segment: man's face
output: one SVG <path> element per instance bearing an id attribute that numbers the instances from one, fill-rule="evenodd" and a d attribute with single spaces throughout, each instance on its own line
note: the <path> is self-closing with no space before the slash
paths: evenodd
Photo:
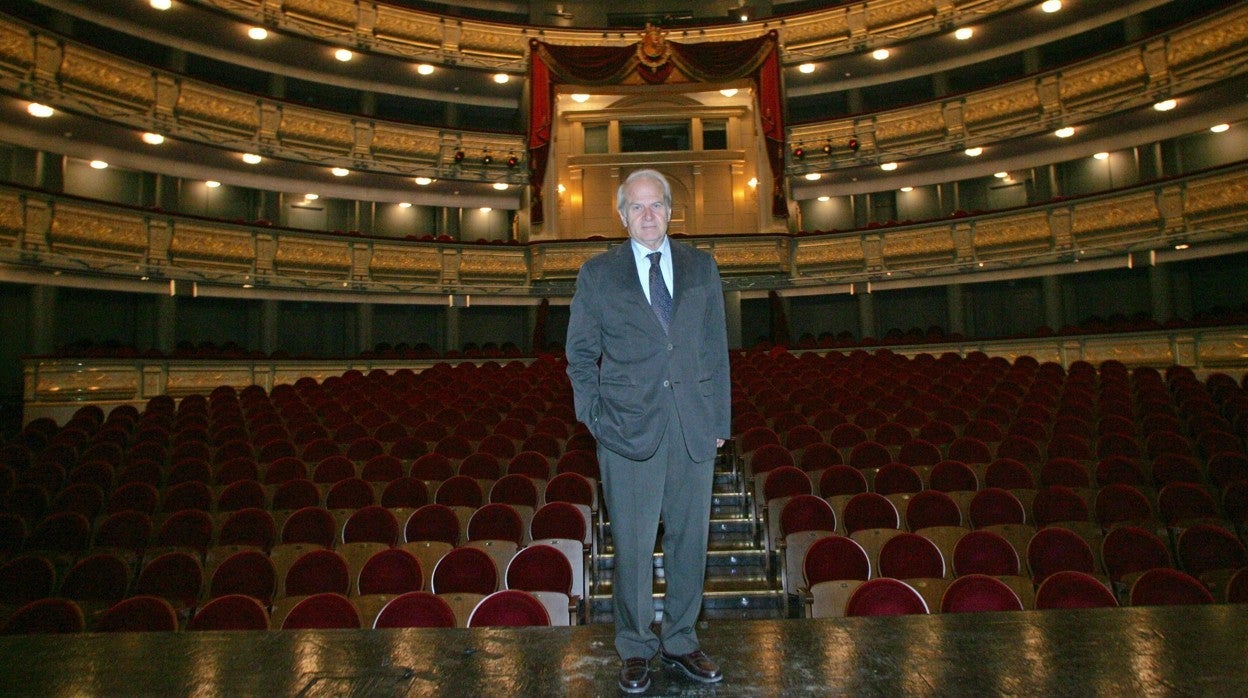
<path id="1" fill-rule="evenodd" d="M 625 206 L 622 218 L 631 238 L 649 250 L 657 250 L 661 245 L 666 234 L 671 215 L 671 211 L 664 201 L 662 188 L 659 183 L 648 178 L 640 178 L 629 184 L 625 192 Z"/>

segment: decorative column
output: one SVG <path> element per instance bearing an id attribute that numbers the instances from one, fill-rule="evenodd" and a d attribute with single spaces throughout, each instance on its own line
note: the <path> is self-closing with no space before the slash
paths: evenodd
<path id="1" fill-rule="evenodd" d="M 177 300 L 175 296 L 169 295 L 158 295 L 156 299 L 156 327 L 155 348 L 168 356 L 174 349 L 176 342 L 176 326 Z"/>
<path id="2" fill-rule="evenodd" d="M 374 307 L 372 303 L 361 303 L 356 306 L 357 314 L 357 347 L 358 351 L 363 352 L 372 350 L 374 346 L 373 331 Z"/>
<path id="3" fill-rule="evenodd" d="M 964 285 L 959 283 L 946 285 L 948 324 L 947 333 L 966 335 L 966 328 L 964 298 Z"/>
<path id="4" fill-rule="evenodd" d="M 460 308 L 451 306 L 446 308 L 445 312 L 443 352 L 461 349 L 460 320 Z"/>
<path id="5" fill-rule="evenodd" d="M 1056 332 L 1065 325 L 1060 277 L 1053 275 L 1042 277 L 1044 314 L 1046 325 Z"/>
<path id="6" fill-rule="evenodd" d="M 742 343 L 741 291 L 724 291 L 724 299 L 727 339 L 729 349 L 742 349 Z"/>
<path id="7" fill-rule="evenodd" d="M 1169 265 L 1162 263 L 1149 267 L 1149 279 L 1152 313 L 1153 319 L 1163 324 L 1175 316 L 1170 269 Z"/>
<path id="8" fill-rule="evenodd" d="M 278 331 L 280 312 L 280 301 L 267 299 L 261 302 L 261 350 L 268 356 L 278 349 Z"/>
<path id="9" fill-rule="evenodd" d="M 55 322 L 59 290 L 57 286 L 41 285 L 31 286 L 30 307 L 30 336 L 28 349 L 31 354 L 38 355 L 47 355 L 53 352 L 55 341 Z"/>
<path id="10" fill-rule="evenodd" d="M 875 311 L 873 294 L 869 293 L 857 293 L 860 327 L 860 338 L 873 337 L 877 337 Z"/>

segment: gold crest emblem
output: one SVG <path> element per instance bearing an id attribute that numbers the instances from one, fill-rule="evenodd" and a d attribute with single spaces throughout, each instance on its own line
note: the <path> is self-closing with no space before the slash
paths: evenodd
<path id="1" fill-rule="evenodd" d="M 666 41 L 666 32 L 657 27 L 647 23 L 642 35 L 642 41 L 638 44 L 636 53 L 639 61 L 651 69 L 656 69 L 665 64 L 670 58 L 671 50 Z"/>

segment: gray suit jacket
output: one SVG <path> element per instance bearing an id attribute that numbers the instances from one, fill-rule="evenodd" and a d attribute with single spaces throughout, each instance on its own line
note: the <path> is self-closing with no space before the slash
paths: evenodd
<path id="1" fill-rule="evenodd" d="M 665 334 L 641 287 L 630 243 L 622 244 L 585 262 L 578 275 L 565 346 L 578 420 L 585 423 L 600 444 L 632 460 L 644 460 L 655 454 L 673 402 L 663 391 L 673 390 L 686 449 L 696 462 L 714 458 L 717 439 L 730 437 L 730 383 L 722 286 L 715 260 L 707 253 L 671 239 L 674 294 L 670 334 Z"/>

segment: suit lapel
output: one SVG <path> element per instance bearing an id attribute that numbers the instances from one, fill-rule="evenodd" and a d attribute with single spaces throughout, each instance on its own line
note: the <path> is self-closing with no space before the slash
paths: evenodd
<path id="1" fill-rule="evenodd" d="M 673 283 L 674 287 L 672 316 L 674 325 L 681 300 L 691 281 L 690 248 L 673 240 L 669 240 L 672 258 L 673 270 Z"/>
<path id="2" fill-rule="evenodd" d="M 613 262 L 613 281 L 621 293 L 631 300 L 625 305 L 636 308 L 648 318 L 649 325 L 658 336 L 665 336 L 663 329 L 648 300 L 642 287 L 631 245 L 631 240 L 615 248 L 615 258 Z"/>

